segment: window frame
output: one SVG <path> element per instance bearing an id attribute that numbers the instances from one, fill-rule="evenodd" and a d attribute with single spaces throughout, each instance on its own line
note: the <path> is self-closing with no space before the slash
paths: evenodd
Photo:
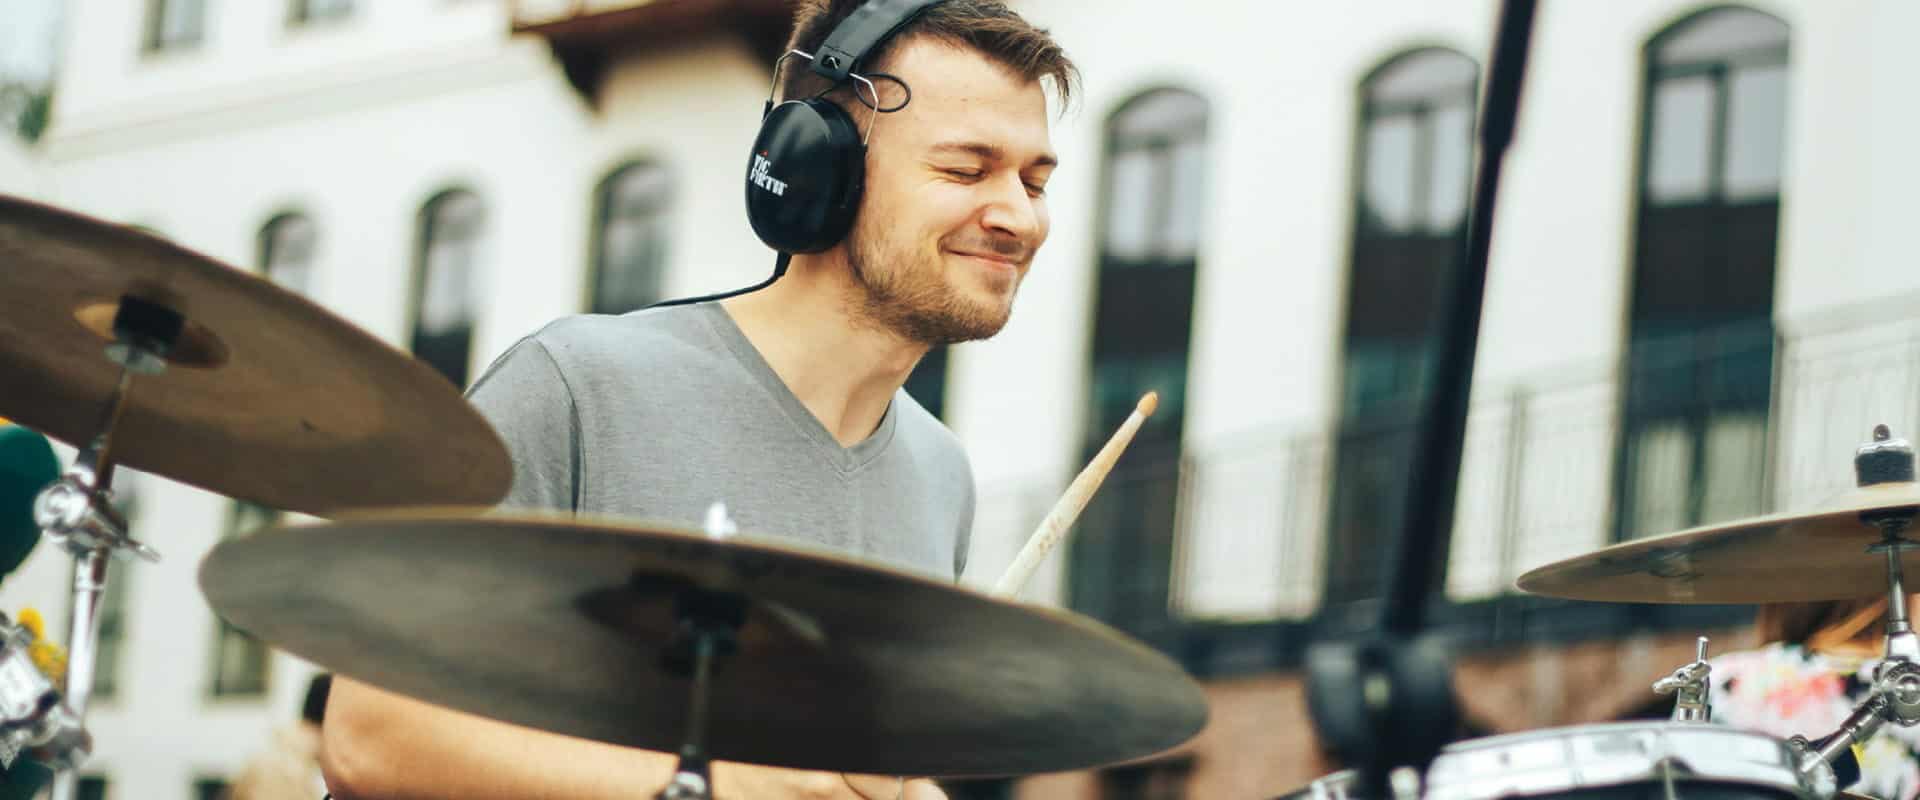
<path id="1" fill-rule="evenodd" d="M 1610 542 L 1622 542 L 1699 525 L 1705 521 L 1712 420 L 1735 415 L 1723 409 L 1674 415 L 1651 413 L 1636 401 L 1643 331 L 1639 308 L 1641 284 L 1648 265 L 1647 247 L 1653 213 L 1686 209 L 1714 214 L 1714 227 L 1705 233 L 1721 243 L 1714 250 L 1724 256 L 1732 226 L 1726 182 L 1728 146 L 1732 136 L 1732 78 L 1738 70 L 1781 67 L 1790 86 L 1793 74 L 1791 23 L 1778 15 L 1742 4 L 1720 4 L 1691 11 L 1660 28 L 1642 46 L 1628 272 L 1619 358 L 1611 496 L 1612 517 L 1607 527 Z M 1663 83 L 1707 76 L 1711 90 L 1705 196 L 1691 203 L 1655 204 L 1651 194 L 1657 102 Z M 1638 531 L 1636 521 L 1645 516 L 1636 491 L 1637 433 L 1682 418 L 1688 432 L 1687 488 L 1678 522 Z M 1661 50 L 1711 16 L 1728 13 L 1751 15 L 1778 24 L 1782 37 L 1778 43 L 1678 62 L 1662 63 Z M 1782 347 L 1778 330 L 1772 327 L 1773 302 L 1769 298 L 1765 316 L 1691 329 L 1693 337 L 1708 331 L 1740 338 L 1739 328 L 1748 323 L 1767 325 L 1770 346 L 1767 395 L 1755 409 L 1763 427 L 1756 514 L 1771 509 L 1772 457 L 1778 446 L 1774 423 Z M 1775 186 L 1768 202 L 1774 205 L 1772 280 L 1778 281 L 1781 185 Z M 1695 386 L 1692 401 L 1700 404 L 1700 373 L 1705 368 L 1696 358 L 1688 368 Z M 1792 101 L 1789 87 L 1783 86 L 1782 104 Z M 1780 158 L 1784 164 L 1787 149 L 1783 129 Z"/>
<path id="2" fill-rule="evenodd" d="M 433 193 L 418 208 L 414 228 L 413 265 L 407 315 L 407 351 L 428 364 L 463 390 L 476 376 L 473 369 L 474 345 L 480 325 L 483 293 L 475 288 L 483 280 L 486 260 L 484 250 L 488 238 L 489 210 L 487 203 L 477 191 L 463 185 L 446 188 Z M 469 270 L 467 300 L 471 305 L 468 311 L 464 361 L 459 367 L 459 377 L 448 375 L 419 352 L 422 334 L 421 325 L 430 276 L 431 256 L 438 241 L 436 227 L 439 222 L 436 212 L 444 205 L 462 196 L 472 199 L 476 208 L 473 232 L 468 246 L 472 248 L 472 257 L 464 266 Z"/>
<path id="3" fill-rule="evenodd" d="M 1383 555 L 1376 552 L 1372 569 L 1359 567 L 1368 557 L 1353 548 L 1367 543 L 1349 541 L 1344 532 L 1342 477 L 1350 469 L 1364 473 L 1366 465 L 1345 460 L 1373 455 L 1361 452 L 1371 447 L 1391 448 L 1393 438 L 1417 436 L 1418 407 L 1432 362 L 1431 339 L 1414 346 L 1427 352 L 1413 357 L 1406 396 L 1365 409 L 1350 408 L 1355 347 L 1375 342 L 1353 336 L 1360 309 L 1356 289 L 1373 275 L 1363 275 L 1362 252 L 1397 234 L 1371 230 L 1368 219 L 1371 137 L 1382 120 L 1411 116 L 1415 123 L 1414 161 L 1409 167 L 1415 203 L 1410 230 L 1397 236 L 1410 240 L 1416 236 L 1453 241 L 1455 263 L 1434 266 L 1441 281 L 1464 260 L 1469 197 L 1454 228 L 1443 235 L 1432 229 L 1425 213 L 1438 163 L 1433 155 L 1434 131 L 1425 121 L 1464 98 L 1469 122 L 1466 193 L 1471 195 L 1473 167 L 1473 126 L 1478 121 L 1480 87 L 1485 78 L 1483 64 L 1458 48 L 1431 42 L 1399 49 L 1381 59 L 1354 84 L 1355 109 L 1351 134 L 1348 195 L 1350 215 L 1335 362 L 1335 381 L 1332 387 L 1334 421 L 1325 458 L 1326 490 L 1322 528 L 1320 614 L 1344 614 L 1347 607 L 1375 597 L 1366 586 L 1387 581 L 1390 568 Z M 1471 69 L 1467 86 L 1432 91 L 1415 100 L 1374 97 L 1381 83 L 1409 61 L 1441 55 Z M 1383 505 L 1389 528 L 1378 533 L 1372 543 L 1393 543 L 1403 503 Z M 1444 577 L 1450 548 L 1443 547 L 1433 568 Z M 1444 596 L 1445 580 L 1433 582 L 1435 596 Z M 1402 475 L 1399 491 L 1406 492 L 1407 482 Z M 1437 322 L 1437 317 L 1428 320 L 1429 329 Z"/>
<path id="4" fill-rule="evenodd" d="M 209 701 L 219 703 L 239 703 L 265 701 L 271 696 L 274 654 L 270 645 L 238 629 L 215 614 L 209 667 L 206 673 L 206 696 Z M 234 500 L 229 503 L 226 524 L 222 534 L 222 541 L 248 537 L 259 530 L 279 524 L 285 517 L 283 512 L 246 501 Z M 225 676 L 225 658 L 229 642 L 238 640 L 258 660 L 258 675 L 242 678 Z"/>
<path id="5" fill-rule="evenodd" d="M 1200 148 L 1198 190 L 1203 200 L 1213 177 L 1214 128 L 1218 111 L 1214 100 L 1199 90 L 1176 84 L 1140 88 L 1115 105 L 1102 121 L 1094 268 L 1089 291 L 1087 390 L 1082 399 L 1082 456 L 1091 456 L 1133 408 L 1138 396 L 1131 396 L 1102 413 L 1100 375 L 1111 370 L 1150 373 L 1178 355 L 1178 386 L 1151 386 L 1160 396 L 1160 411 L 1137 431 L 1125 474 L 1112 475 L 1107 490 L 1090 503 L 1084 518 L 1097 521 L 1104 512 L 1134 520 L 1130 510 L 1158 511 L 1153 521 L 1115 530 L 1088 524 L 1068 545 L 1065 593 L 1069 606 L 1134 635 L 1150 639 L 1178 624 L 1171 607 L 1182 487 L 1185 390 L 1190 381 L 1199 265 L 1207 242 L 1203 207 L 1186 213 L 1199 215 L 1190 252 L 1169 249 L 1172 242 L 1147 243 L 1140 258 L 1113 252 L 1114 199 L 1118 195 L 1115 164 L 1137 152 L 1151 153 L 1161 196 L 1176 191 L 1178 149 L 1191 143 Z M 1136 326 L 1102 326 L 1114 313 L 1104 301 L 1146 292 L 1170 300 L 1155 285 L 1185 287 L 1184 315 L 1156 314 L 1175 335 L 1170 347 L 1148 347 L 1143 341 L 1114 341 L 1115 332 L 1142 333 Z M 1119 129 L 1127 114 L 1171 93 L 1196 102 L 1200 123 L 1145 135 Z M 1149 211 L 1150 229 L 1171 230 L 1170 216 L 1181 211 L 1164 197 Z M 1114 587 L 1141 577 L 1156 581 L 1150 591 Z"/>
<path id="6" fill-rule="evenodd" d="M 146 7 L 147 11 L 141 34 L 141 52 L 149 56 L 197 49 L 206 42 L 208 32 L 209 0 L 148 0 Z M 183 35 L 171 35 L 167 28 L 167 13 L 176 3 L 192 3 L 197 5 L 195 25 L 191 32 Z"/>
<path id="7" fill-rule="evenodd" d="M 595 186 L 592 201 L 592 224 L 589 233 L 589 261 L 584 289 L 585 295 L 583 307 L 589 313 L 625 313 L 666 299 L 665 289 L 670 260 L 668 253 L 673 238 L 664 231 L 658 243 L 659 261 L 651 266 L 654 298 L 633 308 L 615 311 L 612 303 L 603 304 L 602 283 L 608 271 L 607 235 L 612 221 L 614 190 L 621 178 L 639 170 L 657 170 L 664 178 L 664 186 L 648 219 L 651 224 L 663 229 L 669 227 L 678 197 L 678 176 L 662 161 L 650 158 L 634 158 L 625 161 L 607 172 Z"/>

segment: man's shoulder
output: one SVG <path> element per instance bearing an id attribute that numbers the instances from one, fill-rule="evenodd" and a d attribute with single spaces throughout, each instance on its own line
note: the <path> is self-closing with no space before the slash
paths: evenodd
<path id="1" fill-rule="evenodd" d="M 644 365 L 667 363 L 713 353 L 713 336 L 704 315 L 710 312 L 698 306 L 675 306 L 640 310 L 619 315 L 591 314 L 572 315 L 554 320 L 527 338 L 550 355 L 563 373 L 583 368 L 600 368 L 612 363 Z"/>

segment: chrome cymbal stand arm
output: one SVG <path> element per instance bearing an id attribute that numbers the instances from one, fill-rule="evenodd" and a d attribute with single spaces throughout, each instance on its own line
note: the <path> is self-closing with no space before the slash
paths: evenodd
<path id="1" fill-rule="evenodd" d="M 1870 738 L 1887 720 L 1889 702 L 1877 685 L 1875 690 L 1861 702 L 1835 733 L 1816 741 L 1810 741 L 1802 736 L 1794 736 L 1787 741 L 1795 756 L 1796 768 L 1809 789 L 1819 798 L 1833 798 L 1841 788 L 1833 765 L 1848 752 L 1852 745 Z"/>
<path id="2" fill-rule="evenodd" d="M 1920 661 L 1920 637 L 1916 636 L 1909 620 L 1901 559 L 1902 551 L 1920 548 L 1920 544 L 1902 538 L 1899 533 L 1911 522 L 1909 518 L 1884 518 L 1878 521 L 1885 536 L 1884 541 L 1873 546 L 1884 551 L 1887 563 L 1889 594 L 1888 619 L 1885 643 L 1885 655 L 1888 660 L 1897 658 L 1909 661 Z"/>
<path id="3" fill-rule="evenodd" d="M 165 370 L 165 358 L 184 327 L 184 319 L 176 310 L 128 295 L 122 298 L 113 323 L 116 341 L 106 347 L 105 357 L 121 366 L 118 381 L 104 411 L 94 439 L 78 454 L 72 468 L 35 498 L 34 516 L 44 535 L 74 555 L 72 611 L 68 639 L 68 665 L 64 685 L 65 704 L 77 726 L 83 724 L 94 678 L 101 600 L 106 586 L 108 558 L 117 550 L 129 550 L 149 561 L 159 561 L 158 553 L 130 537 L 126 519 L 111 506 L 111 483 L 115 466 L 114 435 L 128 403 L 134 375 L 155 375 Z M 69 766 L 55 778 L 53 800 L 72 800 L 77 793 L 76 758 L 57 753 Z"/>

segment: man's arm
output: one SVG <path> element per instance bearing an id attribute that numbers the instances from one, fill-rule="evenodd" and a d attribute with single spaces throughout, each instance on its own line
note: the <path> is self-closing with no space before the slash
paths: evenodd
<path id="1" fill-rule="evenodd" d="M 671 778 L 676 759 L 668 754 L 621 747 L 514 726 L 434 706 L 336 676 L 325 716 L 320 762 L 330 792 L 340 800 L 425 800 L 432 798 L 471 800 L 624 800 L 653 797 Z M 730 763 L 713 764 L 714 795 L 723 800 L 801 800 L 895 800 L 903 789 L 895 778 L 790 770 Z M 907 781 L 904 796 L 910 800 L 945 800 L 945 794 L 929 780 Z"/>

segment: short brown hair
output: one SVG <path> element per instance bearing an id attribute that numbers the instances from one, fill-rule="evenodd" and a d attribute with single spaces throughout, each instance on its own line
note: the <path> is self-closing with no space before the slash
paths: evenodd
<path id="1" fill-rule="evenodd" d="M 1047 78 L 1064 109 L 1078 79 L 1078 70 L 1047 30 L 1035 27 L 998 0 L 943 0 L 924 10 L 866 57 L 865 66 L 870 69 L 885 63 L 900 42 L 914 36 L 926 36 L 972 50 L 1031 82 Z M 793 32 L 783 53 L 795 50 L 814 54 L 832 30 L 862 4 L 865 0 L 802 0 L 797 4 Z M 824 79 L 810 71 L 804 59 L 794 58 L 780 69 L 780 95 L 784 100 L 815 94 L 827 88 Z"/>

